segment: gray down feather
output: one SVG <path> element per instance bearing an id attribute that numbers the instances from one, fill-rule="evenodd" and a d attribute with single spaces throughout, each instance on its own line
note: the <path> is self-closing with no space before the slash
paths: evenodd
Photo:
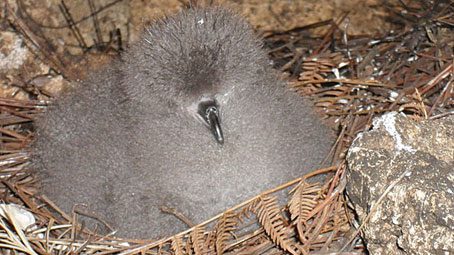
<path id="1" fill-rule="evenodd" d="M 329 149 L 334 136 L 311 111 L 309 104 L 279 81 L 258 38 L 243 19 L 222 8 L 186 10 L 156 23 L 147 29 L 140 41 L 125 52 L 120 60 L 77 85 L 75 90 L 56 101 L 37 122 L 36 142 L 32 145 L 33 161 L 43 182 L 43 192 L 66 212 L 71 212 L 74 205 L 87 205 L 89 210 L 117 228 L 120 236 L 134 238 L 149 238 L 173 234 L 188 227 L 173 215 L 162 213 L 160 207 L 164 205 L 173 208 L 194 222 L 199 223 L 263 191 L 298 177 L 317 168 Z M 224 141 L 218 141 L 205 117 L 209 114 L 201 105 L 205 102 L 213 102 L 223 135 Z"/>

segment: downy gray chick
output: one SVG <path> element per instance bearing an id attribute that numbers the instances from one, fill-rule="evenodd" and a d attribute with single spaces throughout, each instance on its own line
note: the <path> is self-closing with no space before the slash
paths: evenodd
<path id="1" fill-rule="evenodd" d="M 311 111 L 310 106 L 295 93 L 288 90 L 283 82 L 278 80 L 257 37 L 243 19 L 222 8 L 186 10 L 156 23 L 147 29 L 140 41 L 123 54 L 121 60 L 81 83 L 75 91 L 57 101 L 37 123 L 37 137 L 33 147 L 35 164 L 43 180 L 43 192 L 69 213 L 75 204 L 84 204 L 97 215 L 119 229 L 119 236 L 134 238 L 150 238 L 178 233 L 188 227 L 173 215 L 162 213 L 161 206 L 173 208 L 194 222 L 199 223 L 263 191 L 298 177 L 317 168 L 329 149 L 334 137 L 328 128 L 324 127 Z"/>

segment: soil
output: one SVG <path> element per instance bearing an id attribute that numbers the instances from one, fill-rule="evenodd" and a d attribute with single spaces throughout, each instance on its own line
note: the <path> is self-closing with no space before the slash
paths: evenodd
<path id="1" fill-rule="evenodd" d="M 50 75 L 49 81 L 41 86 L 46 90 L 34 94 L 40 99 L 46 99 L 47 95 L 56 96 L 69 86 L 68 80 L 82 79 L 90 72 L 110 62 L 120 48 L 124 48 L 138 39 L 143 28 L 157 19 L 174 12 L 188 5 L 187 1 L 179 0 L 156 0 L 152 1 L 136 0 L 127 1 L 111 0 L 75 0 L 71 1 L 51 0 L 36 1 L 32 0 L 7 0 L 3 6 L 1 30 L 13 32 L 6 37 L 3 33 L 0 37 L 3 42 L 16 33 L 19 45 L 26 44 L 23 61 L 10 68 L 0 69 L 1 87 L 1 96 L 27 99 L 30 85 L 37 76 Z M 269 31 L 282 31 L 340 17 L 344 14 L 349 13 L 342 25 L 344 30 L 353 35 L 364 34 L 382 34 L 391 29 L 393 25 L 387 21 L 387 8 L 378 0 L 352 0 L 348 1 L 334 0 L 265 0 L 217 0 L 215 4 L 220 4 L 241 13 L 259 33 Z M 204 5 L 207 1 L 199 1 L 199 5 Z M 25 34 L 33 40 L 23 38 Z M 64 79 L 55 73 L 62 73 Z M 29 42 L 37 41 L 38 45 Z M 9 46 L 17 47 L 17 43 Z M 0 50 L 6 46 L 0 46 Z"/>

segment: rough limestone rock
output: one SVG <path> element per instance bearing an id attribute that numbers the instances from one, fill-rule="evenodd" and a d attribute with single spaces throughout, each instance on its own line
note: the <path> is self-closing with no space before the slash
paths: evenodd
<path id="1" fill-rule="evenodd" d="M 363 230 L 363 236 L 370 254 L 454 254 L 454 116 L 449 116 L 441 119 L 416 122 L 402 114 L 392 112 L 375 119 L 372 130 L 359 135 L 350 147 L 348 155 L 347 194 L 352 205 L 358 216 L 359 224 L 381 198 L 382 202 L 374 209 Z"/>

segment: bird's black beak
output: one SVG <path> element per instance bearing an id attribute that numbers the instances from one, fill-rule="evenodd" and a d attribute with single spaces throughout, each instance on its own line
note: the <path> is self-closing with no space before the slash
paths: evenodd
<path id="1" fill-rule="evenodd" d="M 206 101 L 208 102 L 203 102 L 199 104 L 199 113 L 203 120 L 214 136 L 217 142 L 222 145 L 224 142 L 224 138 L 221 126 L 219 110 L 219 108 L 215 102 L 213 101 Z"/>

